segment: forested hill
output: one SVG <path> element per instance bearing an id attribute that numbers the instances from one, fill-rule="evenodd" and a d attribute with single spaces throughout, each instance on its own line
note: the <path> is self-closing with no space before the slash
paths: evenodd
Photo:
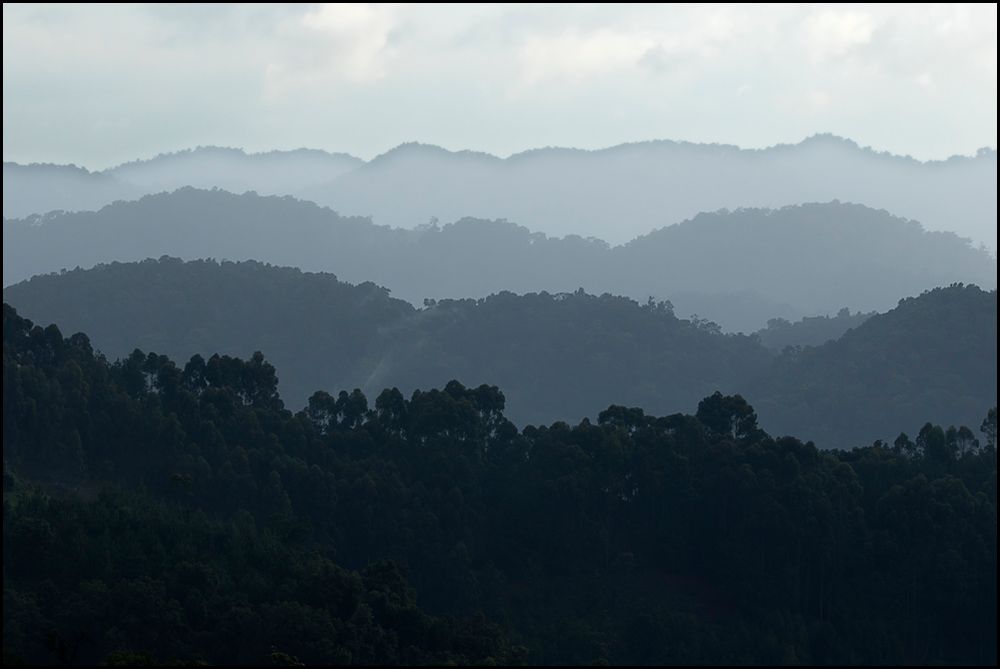
<path id="1" fill-rule="evenodd" d="M 873 316 L 835 341 L 781 356 L 762 383 L 747 390 L 770 428 L 780 433 L 798 434 L 821 443 L 841 442 L 860 443 L 873 436 L 886 437 L 884 425 L 903 425 L 917 406 L 928 420 L 971 423 L 980 412 L 984 401 L 995 404 L 997 391 L 997 294 L 972 287 L 953 286 L 930 291 L 915 298 L 904 299 L 889 313 Z M 877 414 L 870 409 L 877 403 Z"/>
<path id="2" fill-rule="evenodd" d="M 618 249 L 616 271 L 629 282 L 625 294 L 633 294 L 643 282 L 710 294 L 733 292 L 742 283 L 746 290 L 801 309 L 812 304 L 810 315 L 837 312 L 841 307 L 883 311 L 894 306 L 901 296 L 914 295 L 928 288 L 958 282 L 971 282 L 989 289 L 996 287 L 997 261 L 987 254 L 973 250 L 952 235 L 924 232 L 918 224 L 858 205 L 831 203 L 805 205 L 774 210 L 751 209 L 703 214 L 679 224 L 659 229 Z M 954 261 L 971 263 L 960 269 L 946 266 Z"/>
<path id="3" fill-rule="evenodd" d="M 928 418 L 947 424 L 971 423 L 996 401 L 996 293 L 960 286 L 928 292 L 864 322 L 835 343 L 778 354 L 752 337 L 721 334 L 712 324 L 676 318 L 668 304 L 586 293 L 500 293 L 481 300 L 441 300 L 419 311 L 370 283 L 352 287 L 327 274 L 313 274 L 255 263 L 184 262 L 167 258 L 38 277 L 4 290 L 4 299 L 37 321 L 58 323 L 67 332 L 84 331 L 112 359 L 130 354 L 135 346 L 185 359 L 196 353 L 247 356 L 259 349 L 278 365 L 283 396 L 291 407 L 300 408 L 316 388 L 359 389 L 370 394 L 395 385 L 405 391 L 442 385 L 454 377 L 466 384 L 495 383 L 506 389 L 509 416 L 519 424 L 593 418 L 610 403 L 638 406 L 659 414 L 680 411 L 716 390 L 744 394 L 759 410 L 763 427 L 776 434 L 800 434 L 825 447 L 849 447 L 893 437 Z"/>
<path id="4" fill-rule="evenodd" d="M 658 413 L 679 411 L 718 389 L 734 393 L 768 370 L 772 356 L 753 337 L 721 334 L 713 326 L 676 318 L 668 304 L 651 302 L 641 305 L 630 299 L 607 294 L 596 296 L 579 291 L 564 294 L 532 293 L 520 296 L 506 291 L 480 300 L 444 300 L 419 313 L 387 343 L 386 353 L 363 387 L 369 391 L 388 386 L 399 386 L 402 390 L 441 385 L 453 377 L 470 384 L 495 383 L 506 389 L 509 415 L 520 424 L 558 420 L 576 421 L 587 415 L 592 419 L 610 403 L 641 406 Z"/>
<path id="5" fill-rule="evenodd" d="M 5 289 L 3 298 L 35 320 L 58 323 L 63 330 L 89 332 L 96 347 L 112 358 L 126 356 L 137 346 L 185 359 L 196 353 L 207 356 L 215 352 L 243 356 L 262 349 L 281 371 L 281 390 L 291 406 L 301 407 L 316 388 L 379 390 L 396 385 L 405 391 L 442 384 L 453 378 L 476 385 L 494 378 L 508 389 L 511 414 L 518 422 L 572 420 L 595 414 L 612 402 L 642 404 L 658 411 L 679 410 L 718 388 L 735 391 L 735 382 L 764 371 L 772 355 L 750 337 L 718 334 L 711 327 L 676 318 L 665 303 L 639 304 L 626 298 L 575 293 L 517 295 L 505 292 L 480 300 L 445 300 L 419 311 L 372 284 L 349 285 L 328 274 L 313 274 L 251 262 L 183 261 L 165 258 L 43 276 Z"/>
<path id="6" fill-rule="evenodd" d="M 789 436 L 774 440 L 758 427 L 755 411 L 743 398 L 715 393 L 698 402 L 696 414 L 657 417 L 637 408 L 610 406 L 593 422 L 515 428 L 505 417 L 505 395 L 495 386 L 466 387 L 457 382 L 405 397 L 393 388 L 374 395 L 316 393 L 301 413 L 284 409 L 274 368 L 259 354 L 246 361 L 220 355 L 180 362 L 138 351 L 116 364 L 94 354 L 86 334 L 64 338 L 57 327 L 36 327 L 5 304 L 3 336 L 4 522 L 4 664 L 218 664 L 656 664 L 996 664 L 996 410 L 982 420 L 982 432 L 914 423 L 915 439 L 829 454 Z"/>
<path id="7" fill-rule="evenodd" d="M 185 189 L 89 212 L 4 221 L 4 285 L 43 273 L 113 261 L 134 261 L 166 254 L 187 259 L 213 257 L 237 260 L 252 259 L 314 271 L 330 271 L 351 282 L 373 281 L 414 304 L 429 299 L 483 297 L 506 289 L 515 292 L 569 292 L 581 287 L 595 294 L 610 292 L 642 301 L 670 299 L 679 315 L 699 314 L 731 331 L 754 332 L 775 317 L 790 319 L 834 313 L 843 308 L 866 311 L 889 309 L 903 295 L 914 295 L 929 287 L 964 282 L 995 288 L 997 260 L 951 234 L 926 232 L 916 223 L 865 207 L 832 202 L 767 210 L 751 209 L 700 215 L 689 221 L 663 228 L 618 247 L 578 237 L 550 238 L 509 222 L 465 219 L 453 224 L 405 230 L 373 225 L 368 219 L 343 217 L 330 210 L 292 199 Z"/>
<path id="8" fill-rule="evenodd" d="M 839 339 L 846 331 L 858 326 L 876 313 L 874 312 L 865 313 L 861 312 L 852 313 L 848 308 L 843 308 L 833 316 L 826 315 L 822 316 L 805 317 L 795 322 L 780 318 L 770 319 L 766 327 L 756 332 L 762 343 L 769 348 L 780 351 L 789 346 L 816 346 L 831 340 Z"/>
<path id="9" fill-rule="evenodd" d="M 371 283 L 353 285 L 339 281 L 333 274 L 302 272 L 296 269 L 268 266 L 255 262 L 238 263 L 207 261 L 184 262 L 165 258 L 129 264 L 115 264 L 43 277 L 9 288 L 3 295 L 30 316 L 41 320 L 58 313 L 55 321 L 65 330 L 89 332 L 97 348 L 113 359 L 128 355 L 136 346 L 185 361 L 196 353 L 207 357 L 215 352 L 244 356 L 261 349 L 282 371 L 282 393 L 293 406 L 301 407 L 310 393 L 319 388 L 360 386 L 383 356 L 385 329 L 398 326 L 416 311 L 409 303 L 389 297 L 388 291 Z"/>

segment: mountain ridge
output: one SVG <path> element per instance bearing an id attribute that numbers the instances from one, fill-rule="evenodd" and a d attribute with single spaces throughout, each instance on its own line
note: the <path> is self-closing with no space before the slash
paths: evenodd
<path id="1" fill-rule="evenodd" d="M 996 190 L 996 150 L 987 149 L 938 161 L 921 161 L 864 146 L 836 135 L 820 133 L 793 144 L 781 144 L 761 149 L 745 149 L 732 145 L 657 140 L 627 143 L 599 149 L 535 148 L 502 157 L 479 151 L 454 151 L 435 145 L 408 141 L 365 161 L 353 156 L 306 149 L 252 153 L 239 149 L 206 146 L 120 164 L 98 172 L 80 172 L 72 180 L 55 168 L 37 167 L 28 172 L 9 162 L 4 168 L 4 217 L 18 217 L 58 209 L 71 211 L 92 210 L 110 202 L 187 186 L 293 196 L 395 227 L 412 228 L 431 220 L 457 220 L 464 217 L 514 220 L 551 235 L 597 237 L 619 244 L 655 228 L 692 217 L 701 212 L 742 207 L 776 207 L 834 200 L 855 202 L 921 222 L 930 230 L 952 231 L 996 251 L 996 199 L 982 196 Z"/>
<path id="2" fill-rule="evenodd" d="M 576 235 L 552 236 L 509 221 L 464 218 L 452 223 L 405 229 L 376 224 L 366 217 L 342 216 L 328 208 L 294 198 L 187 188 L 112 205 L 98 212 L 52 214 L 4 221 L 4 283 L 8 285 L 37 274 L 113 261 L 129 261 L 168 255 L 190 260 L 207 257 L 260 261 L 312 271 L 330 271 L 351 282 L 374 281 L 416 305 L 427 299 L 482 297 L 504 290 L 565 292 L 582 288 L 597 294 L 608 292 L 643 301 L 650 297 L 671 300 L 679 313 L 714 320 L 730 331 L 754 332 L 772 318 L 797 319 L 847 308 L 869 311 L 890 308 L 900 296 L 959 281 L 991 287 L 996 286 L 996 260 L 951 233 L 927 232 L 917 223 L 859 205 L 836 203 L 801 205 L 772 211 L 756 208 L 700 215 L 690 222 L 666 227 L 620 247 Z"/>
<path id="3" fill-rule="evenodd" d="M 505 161 L 534 153 L 551 151 L 556 152 L 594 154 L 645 146 L 668 145 L 680 147 L 696 147 L 719 148 L 735 152 L 756 153 L 785 150 L 807 145 L 825 142 L 845 145 L 876 156 L 882 156 L 922 164 L 945 163 L 960 159 L 995 158 L 998 149 L 984 145 L 971 154 L 952 154 L 944 158 L 919 159 L 907 154 L 896 153 L 888 150 L 879 150 L 870 145 L 863 146 L 851 138 L 827 132 L 817 132 L 796 142 L 780 142 L 762 147 L 746 147 L 735 144 L 715 142 L 701 142 L 663 138 L 630 141 L 598 148 L 587 148 L 568 146 L 550 145 L 535 147 L 513 152 L 505 156 L 478 149 L 451 149 L 429 142 L 414 140 L 403 142 L 377 154 L 367 160 L 346 152 L 304 146 L 293 149 L 270 149 L 258 151 L 249 151 L 242 147 L 208 144 L 158 153 L 146 158 L 139 158 L 114 164 L 104 168 L 93 169 L 71 163 L 57 163 L 49 161 L 38 161 L 24 162 L 4 160 L 4 164 L 24 166 L 63 166 L 76 167 L 93 173 L 108 172 L 124 166 L 203 151 L 233 151 L 248 157 L 268 156 L 276 154 L 318 153 L 336 157 L 344 157 L 367 163 L 402 148 L 412 146 L 436 149 L 449 154 L 473 154 Z"/>
<path id="4" fill-rule="evenodd" d="M 766 347 L 759 336 L 724 334 L 706 321 L 678 318 L 668 303 L 584 292 L 500 292 L 484 298 L 431 300 L 419 310 L 370 282 L 353 285 L 331 274 L 250 262 L 184 261 L 165 258 L 134 263 L 119 263 L 39 277 L 4 290 L 4 299 L 32 321 L 57 323 L 64 331 L 85 331 L 110 358 L 127 356 L 135 346 L 178 359 L 215 353 L 244 356 L 260 349 L 281 371 L 282 395 L 299 407 L 315 389 L 359 389 L 371 395 L 393 386 L 405 392 L 457 379 L 467 385 L 496 384 L 506 388 L 510 418 L 523 423 L 574 421 L 616 403 L 662 413 L 678 410 L 717 390 L 741 394 L 757 408 L 763 428 L 773 433 L 799 434 L 824 446 L 850 447 L 891 439 L 920 420 L 969 425 L 996 402 L 996 292 L 959 284 L 928 290 L 862 322 L 831 342 L 779 353 Z M 850 430 L 838 419 L 844 406 L 850 406 Z"/>

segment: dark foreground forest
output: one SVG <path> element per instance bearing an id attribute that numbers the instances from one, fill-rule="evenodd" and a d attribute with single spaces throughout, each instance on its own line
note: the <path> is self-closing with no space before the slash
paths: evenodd
<path id="1" fill-rule="evenodd" d="M 844 452 L 825 452 L 791 437 L 775 439 L 759 429 L 753 409 L 740 396 L 709 395 L 692 415 L 651 416 L 636 408 L 608 407 L 595 422 L 516 428 L 504 416 L 505 397 L 496 386 L 465 387 L 457 382 L 408 397 L 391 388 L 369 401 L 362 393 L 313 394 L 305 410 L 292 414 L 278 397 L 276 370 L 262 358 L 196 357 L 180 366 L 162 356 L 138 352 L 114 364 L 94 353 L 86 336 L 34 326 L 4 305 L 4 663 L 380 664 L 415 663 L 871 663 L 996 664 L 996 410 L 979 426 L 914 425 L 911 435 Z"/>

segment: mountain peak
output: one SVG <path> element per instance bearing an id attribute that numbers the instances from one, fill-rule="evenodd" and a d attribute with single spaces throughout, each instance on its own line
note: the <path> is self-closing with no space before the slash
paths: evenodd
<path id="1" fill-rule="evenodd" d="M 490 153 L 468 150 L 453 151 L 434 144 L 428 144 L 414 141 L 400 144 L 386 152 L 378 155 L 371 160 L 368 164 L 376 164 L 399 160 L 424 159 L 446 160 L 450 158 L 496 161 L 502 160 Z"/>

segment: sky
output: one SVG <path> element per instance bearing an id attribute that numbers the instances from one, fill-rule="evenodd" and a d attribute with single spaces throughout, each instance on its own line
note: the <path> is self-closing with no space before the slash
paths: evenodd
<path id="1" fill-rule="evenodd" d="M 368 159 L 408 140 L 506 155 L 543 146 L 600 148 L 632 141 L 663 139 L 725 143 L 756 149 L 828 131 L 880 150 L 927 160 L 974 154 L 978 148 L 997 146 L 997 5 L 624 6 L 516 5 L 27 5 L 3 4 L 3 157 L 5 161 L 71 163 L 95 169 L 194 146 L 217 145 L 259 151 L 305 147 L 347 152 Z"/>

